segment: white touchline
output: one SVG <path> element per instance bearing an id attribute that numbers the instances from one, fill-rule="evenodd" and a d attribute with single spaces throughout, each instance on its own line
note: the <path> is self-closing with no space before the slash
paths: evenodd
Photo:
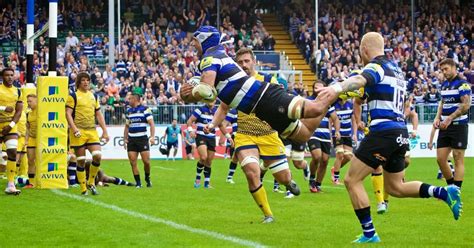
<path id="1" fill-rule="evenodd" d="M 188 232 L 205 235 L 216 239 L 228 241 L 239 245 L 253 247 L 266 247 L 266 246 L 256 242 L 222 234 L 217 232 L 196 228 L 181 224 L 168 220 L 144 214 L 126 209 L 113 205 L 105 203 L 89 198 L 81 196 L 71 194 L 58 190 L 53 189 L 52 192 L 58 195 L 84 202 L 101 207 L 112 210 L 116 212 L 128 215 L 137 218 L 143 219 L 147 221 L 163 224 L 179 230 L 183 230 Z"/>

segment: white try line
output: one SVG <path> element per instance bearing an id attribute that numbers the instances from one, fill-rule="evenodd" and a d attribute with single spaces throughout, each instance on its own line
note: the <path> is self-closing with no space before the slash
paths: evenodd
<path id="1" fill-rule="evenodd" d="M 329 188 L 334 189 L 345 190 L 345 187 L 343 186 L 340 187 L 336 186 L 322 185 L 321 188 Z M 264 182 L 272 183 L 273 185 L 274 181 L 266 179 L 264 179 Z"/>
<path id="2" fill-rule="evenodd" d="M 239 245 L 253 247 L 266 247 L 266 246 L 256 242 L 248 240 L 241 239 L 237 237 L 230 236 L 216 232 L 203 229 L 196 228 L 181 224 L 168 220 L 144 214 L 126 209 L 113 205 L 101 202 L 87 197 L 66 193 L 61 190 L 50 190 L 55 194 L 73 199 L 111 210 L 120 213 L 133 217 L 145 220 L 151 222 L 162 224 L 166 225 L 175 229 L 186 231 L 192 233 L 205 235 L 215 239 L 222 240 L 234 243 Z"/>

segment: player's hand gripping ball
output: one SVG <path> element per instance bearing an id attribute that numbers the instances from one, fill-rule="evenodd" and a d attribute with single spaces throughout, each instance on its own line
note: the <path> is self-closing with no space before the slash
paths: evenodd
<path id="1" fill-rule="evenodd" d="M 188 80 L 189 84 L 193 85 L 192 95 L 195 96 L 200 96 L 202 102 L 207 103 L 209 103 L 214 102 L 217 96 L 217 92 L 215 88 L 207 84 L 203 83 L 201 83 L 201 77 L 197 76 L 193 76 L 189 81 Z"/>

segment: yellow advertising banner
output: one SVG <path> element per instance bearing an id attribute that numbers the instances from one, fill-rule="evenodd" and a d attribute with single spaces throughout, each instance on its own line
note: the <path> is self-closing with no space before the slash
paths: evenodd
<path id="1" fill-rule="evenodd" d="M 46 76 L 38 78 L 37 89 L 38 98 L 37 135 L 36 163 L 37 165 L 36 171 L 37 187 L 43 189 L 63 189 L 68 188 L 67 177 L 67 126 L 68 128 L 65 112 L 65 105 L 68 95 L 68 77 L 52 77 Z"/>

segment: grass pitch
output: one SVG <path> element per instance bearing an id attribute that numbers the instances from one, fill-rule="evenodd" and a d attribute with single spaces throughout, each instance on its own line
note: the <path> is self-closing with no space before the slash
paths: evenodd
<path id="1" fill-rule="evenodd" d="M 225 183 L 229 160 L 216 160 L 213 165 L 211 184 L 215 189 L 192 188 L 195 175 L 195 161 L 152 161 L 152 174 L 153 188 L 138 188 L 122 186 L 99 187 L 100 196 L 80 196 L 78 188 L 60 191 L 26 189 L 17 197 L 0 194 L 0 247 L 17 247 L 25 244 L 35 247 L 70 246 L 119 247 L 174 247 L 178 246 L 205 247 L 261 246 L 280 247 L 352 247 L 350 243 L 361 231 L 344 186 L 335 186 L 330 183 L 329 168 L 323 186 L 323 193 L 315 194 L 309 192 L 307 182 L 303 180 L 302 172 L 292 168 L 294 177 L 302 190 L 302 194 L 292 199 L 284 199 L 284 195 L 272 192 L 272 177 L 267 175 L 264 183 L 276 221 L 271 224 L 260 224 L 262 215 L 248 191 L 245 177 L 240 169 L 235 173 L 235 186 Z M 388 214 L 377 215 L 370 179 L 366 180 L 366 187 L 370 196 L 374 224 L 382 240 L 381 247 L 474 247 L 474 176 L 470 169 L 474 159 L 470 158 L 466 160 L 466 175 L 462 192 L 464 215 L 456 222 L 445 202 L 433 199 L 391 199 Z M 413 159 L 407 171 L 406 180 L 420 180 L 437 185 L 445 185 L 444 181 L 436 180 L 437 167 L 435 159 Z M 128 161 L 104 161 L 102 167 L 108 175 L 118 176 L 129 181 L 133 179 Z M 342 175 L 346 172 L 344 167 Z M 6 183 L 3 179 L 1 185 Z"/>

